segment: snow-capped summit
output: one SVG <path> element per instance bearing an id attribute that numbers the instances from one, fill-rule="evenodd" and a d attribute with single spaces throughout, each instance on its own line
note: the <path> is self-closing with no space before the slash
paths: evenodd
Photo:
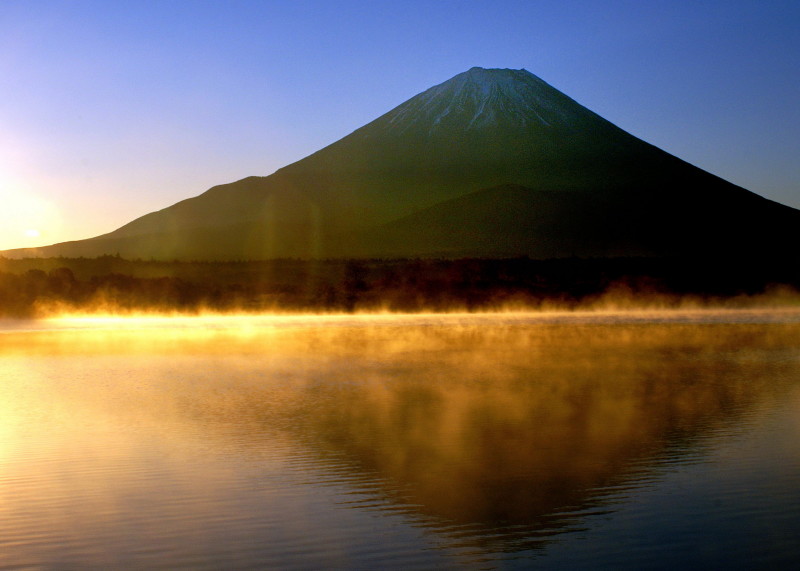
<path id="1" fill-rule="evenodd" d="M 401 130 L 412 128 L 416 124 L 427 124 L 432 132 L 441 128 L 477 129 L 497 123 L 515 124 L 522 127 L 531 125 L 571 127 L 580 123 L 590 112 L 526 70 L 500 69 L 473 68 L 429 89 L 394 109 L 384 116 L 390 124 Z"/>

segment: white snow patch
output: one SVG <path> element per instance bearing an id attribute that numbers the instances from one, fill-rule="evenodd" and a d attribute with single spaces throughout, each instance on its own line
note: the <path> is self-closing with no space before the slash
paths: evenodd
<path id="1" fill-rule="evenodd" d="M 433 87 L 411 99 L 394 110 L 387 118 L 389 124 L 403 132 L 417 125 L 429 125 L 430 134 L 439 128 L 445 119 L 457 120 L 468 109 L 472 116 L 463 119 L 467 129 L 483 128 L 501 120 L 515 122 L 522 126 L 538 123 L 544 127 L 562 126 L 572 128 L 578 119 L 586 116 L 587 111 L 538 78 L 524 70 L 488 70 L 480 68 L 473 68 L 439 85 Z"/>

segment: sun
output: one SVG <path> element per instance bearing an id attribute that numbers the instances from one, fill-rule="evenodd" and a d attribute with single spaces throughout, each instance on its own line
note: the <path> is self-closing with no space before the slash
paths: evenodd
<path id="1" fill-rule="evenodd" d="M 3 184 L 8 181 L 0 180 L 0 246 L 0 250 L 24 247 L 33 247 L 42 245 L 41 241 L 61 226 L 61 217 L 54 203 L 28 191 L 19 190 L 19 187 Z"/>

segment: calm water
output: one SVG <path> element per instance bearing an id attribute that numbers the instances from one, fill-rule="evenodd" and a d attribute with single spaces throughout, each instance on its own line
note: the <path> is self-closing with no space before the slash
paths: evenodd
<path id="1" fill-rule="evenodd" d="M 800 314 L 796 312 L 693 313 L 374 317 L 75 320 L 0 323 L 0 568 L 433 568 L 797 568 L 800 560 Z"/>

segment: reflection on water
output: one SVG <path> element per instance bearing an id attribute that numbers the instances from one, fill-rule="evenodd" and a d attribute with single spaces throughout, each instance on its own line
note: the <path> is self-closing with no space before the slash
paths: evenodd
<path id="1" fill-rule="evenodd" d="M 766 465 L 782 488 L 763 492 L 782 499 L 784 527 L 800 523 L 798 452 L 798 427 L 772 426 L 783 438 L 766 438 L 756 429 L 787 405 L 797 419 L 800 372 L 800 324 L 795 314 L 720 314 L 598 315 L 555 318 L 503 316 L 332 318 L 39 323 L 0 332 L 0 566 L 282 567 L 394 567 L 501 566 L 560 561 L 559 551 L 594 553 L 631 535 L 631 527 L 609 532 L 627 513 L 624 502 L 643 502 L 676 471 L 690 474 L 699 494 L 724 491 L 725 475 L 715 473 L 709 460 L 722 454 L 730 464 L 725 474 L 743 473 L 742 466 Z M 639 532 L 682 528 L 669 503 L 655 505 L 631 519 Z M 616 567 L 660 560 L 672 539 L 662 536 L 613 561 Z M 732 495 L 717 519 L 713 504 L 704 511 L 708 529 L 728 527 L 738 505 L 752 506 Z M 796 549 L 773 532 L 758 539 L 772 545 L 776 562 L 797 561 Z M 761 434 L 761 445 L 744 455 L 729 448 L 751 434 Z M 779 448 L 782 461 L 764 461 Z M 749 556 L 726 545 L 731 557 Z"/>

